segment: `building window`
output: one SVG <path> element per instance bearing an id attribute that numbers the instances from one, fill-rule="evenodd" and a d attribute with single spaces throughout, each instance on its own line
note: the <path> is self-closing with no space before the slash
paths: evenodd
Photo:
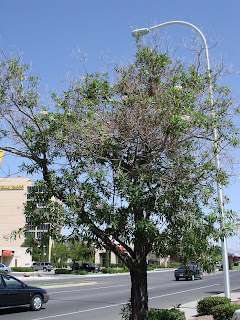
<path id="1" fill-rule="evenodd" d="M 37 230 L 46 230 L 46 232 L 49 228 L 49 225 L 48 224 L 44 224 L 39 226 L 38 225 Z"/>
<path id="2" fill-rule="evenodd" d="M 26 226 L 27 231 L 28 230 L 35 230 L 35 227 L 33 225 L 29 224 Z"/>
<path id="3" fill-rule="evenodd" d="M 37 237 L 38 239 L 42 238 L 43 232 L 37 232 Z"/>

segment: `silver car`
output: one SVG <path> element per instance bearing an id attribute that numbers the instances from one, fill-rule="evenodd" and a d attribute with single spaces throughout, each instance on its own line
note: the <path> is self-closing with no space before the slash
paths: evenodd
<path id="1" fill-rule="evenodd" d="M 11 267 L 8 267 L 4 264 L 0 263 L 0 270 L 3 270 L 8 272 L 12 272 L 12 271 Z"/>
<path id="2" fill-rule="evenodd" d="M 38 263 L 33 263 L 33 266 L 31 266 L 35 269 L 33 270 L 36 271 L 43 270 L 44 272 L 53 270 L 53 264 L 49 262 L 36 262 Z"/>

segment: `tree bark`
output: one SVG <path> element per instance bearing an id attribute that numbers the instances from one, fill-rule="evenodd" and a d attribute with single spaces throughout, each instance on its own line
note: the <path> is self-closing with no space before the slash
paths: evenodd
<path id="1" fill-rule="evenodd" d="M 148 301 L 147 280 L 147 265 L 145 262 L 144 264 L 140 264 L 136 267 L 130 269 L 131 281 L 132 285 L 131 290 L 131 296 L 132 316 L 132 320 L 144 320 L 148 319 Z"/>

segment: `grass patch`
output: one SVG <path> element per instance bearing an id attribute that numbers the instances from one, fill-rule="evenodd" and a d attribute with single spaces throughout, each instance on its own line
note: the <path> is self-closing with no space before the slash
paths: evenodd
<path id="1" fill-rule="evenodd" d="M 232 266 L 232 270 L 240 270 L 240 266 Z"/>

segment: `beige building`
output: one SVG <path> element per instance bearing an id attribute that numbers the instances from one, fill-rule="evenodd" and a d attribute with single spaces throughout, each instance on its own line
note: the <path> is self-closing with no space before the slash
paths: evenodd
<path id="1" fill-rule="evenodd" d="M 8 266 L 13 267 L 19 267 L 30 266 L 32 262 L 31 256 L 28 254 L 26 254 L 26 248 L 22 248 L 21 245 L 24 240 L 24 235 L 18 236 L 14 240 L 11 236 L 12 232 L 20 228 L 24 227 L 26 223 L 26 219 L 23 213 L 24 209 L 24 204 L 27 200 L 28 188 L 32 186 L 32 180 L 28 178 L 24 177 L 18 177 L 14 178 L 0 178 L 0 217 L 1 221 L 0 226 L 0 262 Z"/>
<path id="2" fill-rule="evenodd" d="M 170 261 L 170 256 L 166 257 L 157 257 L 155 254 L 151 253 L 147 255 L 147 260 L 150 264 L 154 264 L 162 266 L 167 267 Z M 101 250 L 97 249 L 95 253 L 95 263 L 96 265 L 105 266 L 106 258 L 106 252 L 105 250 Z M 109 258 L 110 264 L 117 264 L 122 261 L 112 252 L 109 253 Z M 125 251 L 125 250 L 122 246 L 118 246 L 120 247 L 120 250 Z"/>

